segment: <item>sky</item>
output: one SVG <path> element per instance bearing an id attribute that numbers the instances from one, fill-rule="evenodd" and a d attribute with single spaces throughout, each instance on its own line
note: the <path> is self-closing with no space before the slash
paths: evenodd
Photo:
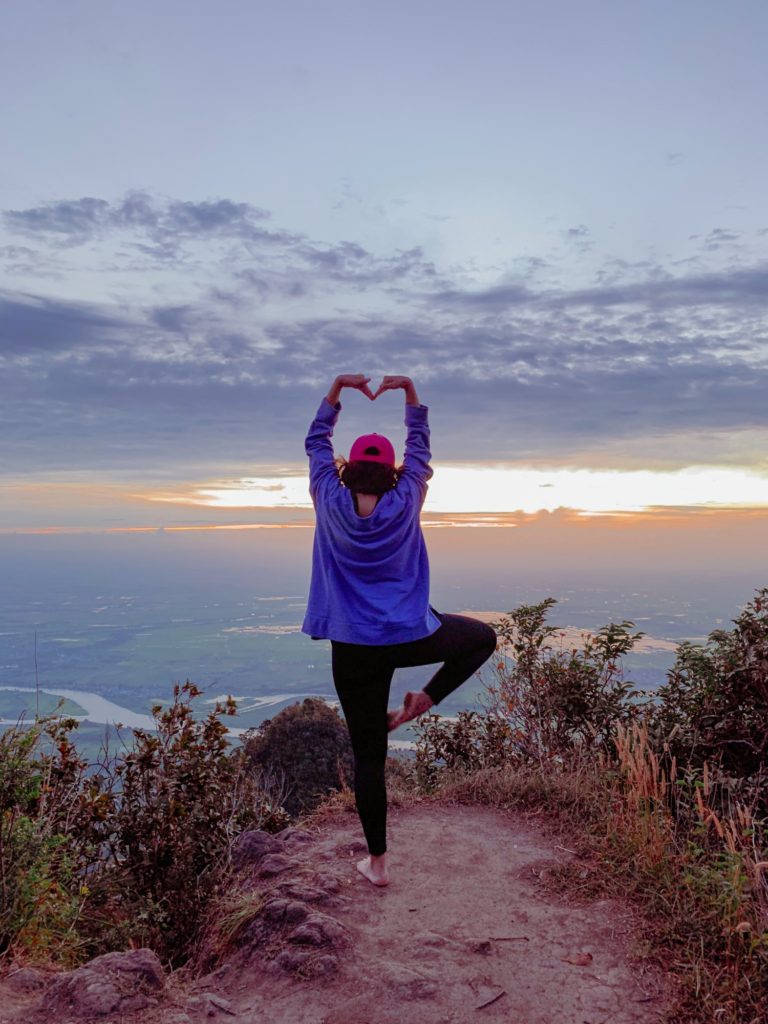
<path id="1" fill-rule="evenodd" d="M 430 412 L 435 474 L 425 510 L 435 523 L 473 521 L 518 527 L 532 517 L 658 514 L 657 524 L 730 509 L 752 539 L 768 503 L 768 192 L 765 187 L 768 6 L 761 0 L 617 3 L 606 0 L 318 2 L 30 0 L 2 7 L 0 138 L 0 529 L 4 532 L 263 525 L 311 525 L 302 438 L 336 373 L 408 374 Z M 359 432 L 386 432 L 403 451 L 402 395 L 384 394 L 375 403 L 346 392 L 335 441 L 344 455 Z"/>

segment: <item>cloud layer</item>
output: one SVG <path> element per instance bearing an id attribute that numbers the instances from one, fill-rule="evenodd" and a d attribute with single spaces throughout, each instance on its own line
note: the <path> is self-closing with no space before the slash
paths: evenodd
<path id="1" fill-rule="evenodd" d="M 89 197 L 6 212 L 0 255 L 19 286 L 0 294 L 2 472 L 10 475 L 94 469 L 165 475 L 182 470 L 301 461 L 303 433 L 330 379 L 339 371 L 406 372 L 415 378 L 432 413 L 435 455 L 446 460 L 570 461 L 607 451 L 617 464 L 630 449 L 638 459 L 684 462 L 700 436 L 711 461 L 735 461 L 733 436 L 768 437 L 767 263 L 754 259 L 754 246 L 722 226 L 703 231 L 684 266 L 603 258 L 587 286 L 574 284 L 552 259 L 529 259 L 524 269 L 511 252 L 509 269 L 490 284 L 464 267 L 439 268 L 419 249 L 374 254 L 353 241 L 327 243 L 273 226 L 268 210 L 224 199 L 196 203 L 134 192 L 115 202 Z M 354 396 L 344 405 L 351 429 L 366 428 L 373 411 Z M 578 224 L 563 238 L 564 247 L 591 248 L 589 227 Z M 381 412 L 388 426 L 399 422 L 400 411 Z"/>

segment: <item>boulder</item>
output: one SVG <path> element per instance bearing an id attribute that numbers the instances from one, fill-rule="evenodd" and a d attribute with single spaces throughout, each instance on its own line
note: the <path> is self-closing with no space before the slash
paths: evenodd
<path id="1" fill-rule="evenodd" d="M 163 969 L 157 956 L 148 948 L 133 951 L 111 953 L 100 956 L 80 967 L 57 978 L 49 985 L 40 1002 L 40 1014 L 47 1020 L 98 1018 L 143 1009 L 155 1004 L 165 985 Z"/>
<path id="2" fill-rule="evenodd" d="M 259 876 L 263 878 L 268 877 L 272 877 L 292 868 L 298 867 L 298 863 L 293 859 L 279 853 L 265 855 L 259 862 L 258 871 Z"/>
<path id="3" fill-rule="evenodd" d="M 240 834 L 233 844 L 231 854 L 235 868 L 240 869 L 258 864 L 266 855 L 279 852 L 283 848 L 281 841 L 274 836 L 262 830 L 250 830 Z"/>

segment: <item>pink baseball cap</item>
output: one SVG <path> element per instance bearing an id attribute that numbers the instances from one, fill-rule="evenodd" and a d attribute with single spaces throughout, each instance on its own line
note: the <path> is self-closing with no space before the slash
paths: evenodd
<path id="1" fill-rule="evenodd" d="M 350 451 L 349 461 L 370 461 L 395 466 L 395 452 L 391 443 L 385 436 L 374 433 L 358 437 L 354 442 Z"/>

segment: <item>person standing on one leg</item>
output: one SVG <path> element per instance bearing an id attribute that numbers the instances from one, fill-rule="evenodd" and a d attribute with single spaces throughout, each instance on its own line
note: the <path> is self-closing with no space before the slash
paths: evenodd
<path id="1" fill-rule="evenodd" d="M 331 640 L 334 683 L 349 730 L 355 765 L 355 800 L 370 853 L 356 867 L 374 885 L 388 884 L 385 769 L 388 732 L 430 709 L 465 681 L 487 660 L 496 648 L 496 635 L 488 625 L 469 617 L 439 613 L 429 603 L 429 562 L 419 519 L 431 473 L 427 406 L 420 404 L 413 381 L 406 376 L 386 376 L 375 393 L 369 388 L 370 378 L 360 374 L 338 375 L 322 402 L 304 443 L 310 466 L 310 492 L 316 513 L 311 584 L 303 631 L 314 638 Z M 377 434 L 363 435 L 353 443 L 348 461 L 335 458 L 331 439 L 341 408 L 339 397 L 344 388 L 359 390 L 371 401 L 388 391 L 404 390 L 407 435 L 403 465 L 396 466 L 394 447 L 387 438 Z M 397 668 L 439 663 L 443 663 L 422 691 L 407 693 L 402 708 L 387 711 L 391 679 Z"/>

